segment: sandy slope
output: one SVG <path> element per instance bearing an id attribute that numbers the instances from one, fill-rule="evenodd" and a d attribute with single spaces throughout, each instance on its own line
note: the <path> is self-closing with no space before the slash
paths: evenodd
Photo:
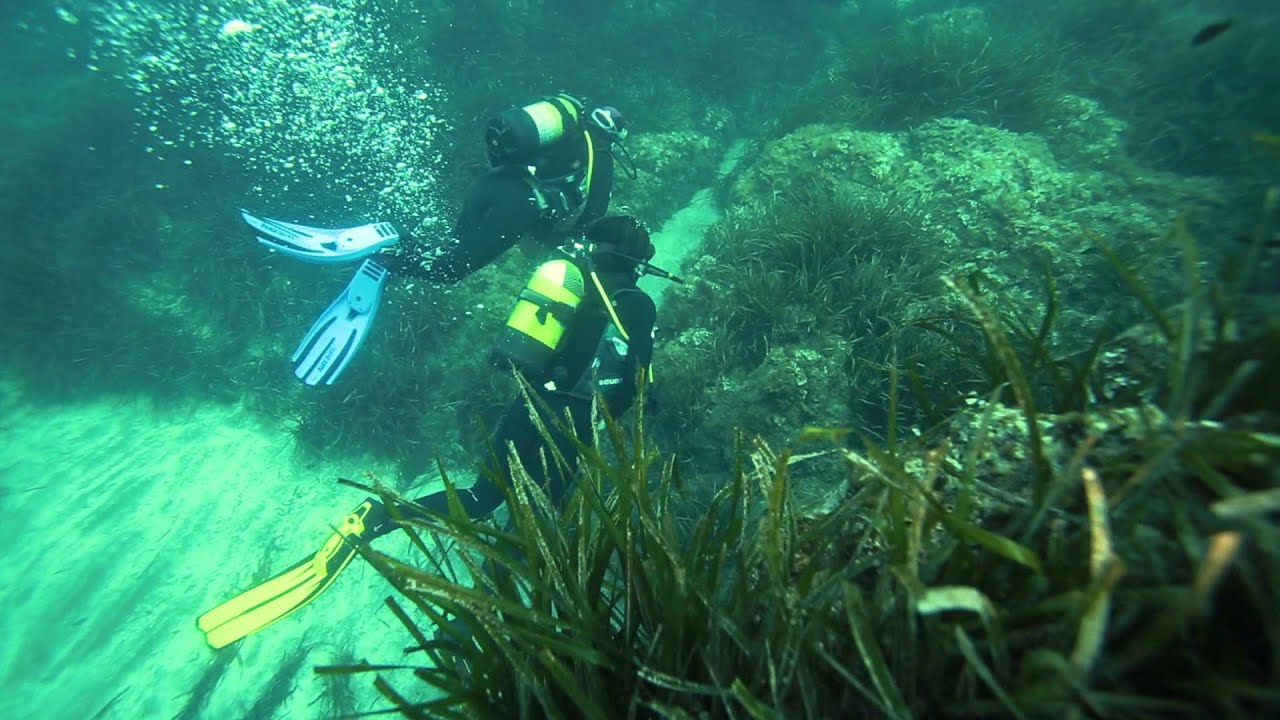
<path id="1" fill-rule="evenodd" d="M 285 431 L 264 426 L 233 407 L 203 406 L 159 412 L 138 400 L 98 401 L 79 406 L 33 408 L 10 388 L 0 390 L 3 442 L 0 446 L 0 508 L 4 517 L 5 566 L 0 569 L 0 638 L 0 717 L 90 718 L 95 717 L 324 717 L 338 710 L 368 709 L 376 701 L 367 678 L 354 681 L 334 708 L 331 680 L 314 675 L 312 666 L 329 662 L 396 660 L 406 638 L 380 604 L 390 587 L 358 560 L 329 592 L 305 610 L 226 652 L 210 651 L 193 623 L 198 614 L 248 585 L 255 572 L 280 570 L 317 548 L 332 525 L 363 496 L 332 481 L 338 475 L 356 475 L 369 466 L 348 458 L 311 466 L 300 463 Z M 404 541 L 396 535 L 379 541 L 379 549 L 400 551 Z"/>

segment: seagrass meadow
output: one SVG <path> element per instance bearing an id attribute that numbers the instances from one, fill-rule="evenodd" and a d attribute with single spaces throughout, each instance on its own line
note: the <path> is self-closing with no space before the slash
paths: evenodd
<path id="1" fill-rule="evenodd" d="M 1261 0 L 701 0 L 478 0 L 474 2 L 222 0 L 12 0 L 1 9 L 0 209 L 8 227 L 0 279 L 0 506 L 8 529 L 0 585 L 0 717 L 13 718 L 862 718 L 1272 718 L 1280 713 L 1280 330 L 1280 10 Z M 659 303 L 652 378 L 628 414 L 600 416 L 573 458 L 553 450 L 546 461 L 576 479 L 561 504 L 523 466 L 500 474 L 488 430 L 511 397 L 539 404 L 534 388 L 488 360 L 518 291 L 549 250 L 526 241 L 454 285 L 393 277 L 364 346 L 336 384 L 309 388 L 294 379 L 289 355 L 355 267 L 304 263 L 261 246 L 238 210 L 329 228 L 385 220 L 427 246 L 445 241 L 469 187 L 488 169 L 481 131 L 491 114 L 562 90 L 623 111 L 634 174 L 618 173 L 611 201 L 651 227 L 657 263 L 685 282 L 641 284 Z M 379 496 L 404 530 L 366 545 L 330 588 L 302 609 L 230 646 L 211 650 L 195 624 L 201 613 L 311 554 L 364 496 Z M 498 484 L 507 500 L 493 518 L 468 518 L 460 495 L 477 476 Z M 413 507 L 427 487 L 451 493 L 448 513 Z"/>

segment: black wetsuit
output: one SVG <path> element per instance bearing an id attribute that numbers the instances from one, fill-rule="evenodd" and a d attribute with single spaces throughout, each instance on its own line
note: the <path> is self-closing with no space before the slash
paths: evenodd
<path id="1" fill-rule="evenodd" d="M 528 234 L 550 247 L 561 244 L 565 238 L 606 214 L 611 197 L 614 168 L 609 135 L 589 124 L 594 162 L 585 198 L 581 197 L 578 178 L 587 172 L 588 152 L 586 140 L 580 131 L 545 149 L 534 165 L 535 173 L 522 166 L 506 166 L 494 168 L 473 186 L 464 201 L 451 241 L 435 246 L 415 242 L 409 237 L 398 254 L 383 254 L 377 259 L 394 273 L 440 282 L 455 282 L 486 266 Z M 580 207 L 582 211 L 575 217 L 571 214 Z M 548 200 L 551 208 L 542 207 Z"/>
<path id="2" fill-rule="evenodd" d="M 470 189 L 455 227 L 453 241 L 434 248 L 407 238 L 399 254 L 382 253 L 377 260 L 394 273 L 437 282 L 455 282 L 486 266 L 529 233 L 551 248 L 606 214 L 612 195 L 613 174 L 612 139 L 598 127 L 587 125 L 592 151 L 581 132 L 550 146 L 535 160 L 533 173 L 525 166 L 503 166 L 492 169 Z M 633 403 L 637 368 L 649 366 L 652 353 L 652 333 L 656 312 L 651 298 L 635 288 L 634 276 L 627 272 L 600 275 L 606 289 L 615 295 L 616 311 L 631 337 L 629 380 L 604 396 L 611 414 L 618 416 Z M 534 462 L 543 445 L 521 398 L 510 402 L 492 433 L 490 444 L 499 459 L 501 474 L 510 478 L 506 448 L 512 442 L 524 465 L 558 502 L 567 487 L 563 478 L 542 478 L 540 462 Z M 561 356 L 564 375 L 590 367 L 607 318 L 599 299 L 583 303 L 595 311 L 575 314 L 576 324 L 588 325 L 572 335 Z M 590 396 L 562 389 L 551 391 L 542 386 L 549 378 L 529 378 L 556 417 L 562 417 L 566 408 L 570 410 L 578 436 L 590 440 Z M 469 490 L 458 493 L 471 518 L 489 516 L 504 500 L 501 490 L 482 474 Z M 365 539 L 373 539 L 397 529 L 381 502 L 376 502 L 366 522 L 370 529 Z M 447 513 L 447 498 L 443 492 L 418 498 L 418 504 Z M 553 423 L 547 423 L 567 461 L 576 458 L 576 451 Z M 572 209 L 580 204 L 580 214 L 569 218 L 541 206 L 548 198 Z M 581 184 L 573 179 L 588 171 L 589 157 L 594 161 L 585 199 L 578 190 Z"/>
<path id="3" fill-rule="evenodd" d="M 570 469 L 576 464 L 577 449 L 561 428 L 566 409 L 572 418 L 575 436 L 588 443 L 592 441 L 591 406 L 593 393 L 599 394 L 611 416 L 618 417 L 636 401 L 638 371 L 651 365 L 656 308 L 651 297 L 636 287 L 634 272 L 600 273 L 601 282 L 613 301 L 615 312 L 629 338 L 626 355 L 618 358 L 603 386 L 591 381 L 603 374 L 592 367 L 596 359 L 610 353 L 610 341 L 605 339 L 612 322 L 597 292 L 589 293 L 577 312 L 550 372 L 545 377 L 528 378 L 545 407 L 538 410 Z M 544 475 L 541 453 L 546 449 L 544 439 L 534 425 L 522 396 L 508 404 L 489 441 L 498 459 L 501 476 L 510 479 L 508 446 L 512 446 L 531 479 L 540 484 L 554 503 L 559 505 L 569 490 L 572 477 L 563 477 L 549 458 L 545 466 L 552 469 L 550 476 Z M 470 489 L 458 491 L 459 497 L 469 516 L 476 519 L 488 516 L 505 501 L 501 488 L 482 473 Z M 448 513 L 447 496 L 443 490 L 417 499 L 419 505 L 441 513 Z M 371 539 L 394 530 L 397 526 L 385 521 L 385 510 L 378 506 L 379 521 L 373 522 Z M 600 367 L 609 366 L 607 358 Z"/>

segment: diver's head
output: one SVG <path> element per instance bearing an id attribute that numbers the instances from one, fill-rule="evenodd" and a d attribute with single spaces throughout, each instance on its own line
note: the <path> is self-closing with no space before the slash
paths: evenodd
<path id="1" fill-rule="evenodd" d="M 592 248 L 593 261 L 597 269 L 604 272 L 633 272 L 639 275 L 642 265 L 653 258 L 655 251 L 648 228 L 640 221 L 632 216 L 618 214 L 605 216 L 593 222 L 586 228 L 585 238 Z"/>
<path id="2" fill-rule="evenodd" d="M 627 133 L 626 120 L 620 110 L 612 106 L 600 106 L 591 111 L 590 118 L 593 124 L 615 141 L 625 140 Z"/>

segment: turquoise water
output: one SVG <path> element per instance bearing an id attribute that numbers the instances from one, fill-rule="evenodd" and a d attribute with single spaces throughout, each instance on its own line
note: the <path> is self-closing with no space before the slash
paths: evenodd
<path id="1" fill-rule="evenodd" d="M 1173 286 L 1180 272 L 1159 237 L 1185 211 L 1213 268 L 1237 250 L 1278 174 L 1280 23 L 1271 3 L 1221 0 L 1135 3 L 889 0 L 833 2 L 476 2 L 221 0 L 15 2 L 0 9 L 3 215 L 8 225 L 0 297 L 6 309 L 0 369 L 0 508 L 9 520 L 0 619 L 0 717 L 325 717 L 383 706 L 366 678 L 320 678 L 313 665 L 396 658 L 407 640 L 379 603 L 391 588 L 359 562 L 313 606 L 227 651 L 210 651 L 193 623 L 202 611 L 311 552 L 360 496 L 333 481 L 370 471 L 407 493 L 435 480 L 435 458 L 465 477 L 483 448 L 484 418 L 509 396 L 482 357 L 536 256 L 525 247 L 457 286 L 395 283 L 367 346 L 334 388 L 303 388 L 291 378 L 288 356 L 312 320 L 346 284 L 352 268 L 305 265 L 266 251 L 237 217 L 239 208 L 304 224 L 338 226 L 388 220 L 427 244 L 443 241 L 467 187 L 485 169 L 480 127 L 492 112 L 567 89 L 627 113 L 639 177 L 617 179 L 613 205 L 633 208 L 656 230 L 657 264 L 689 277 L 691 286 L 663 294 L 657 355 L 659 401 L 675 409 L 656 440 L 709 476 L 723 471 L 722 439 L 734 425 L 781 443 L 799 425 L 846 425 L 883 430 L 883 384 L 853 380 L 862 363 L 882 368 L 890 353 L 877 339 L 941 303 L 940 276 L 979 269 L 1006 286 L 1011 303 L 1038 303 L 1041 256 L 1059 273 L 1069 331 L 1085 337 L 1120 294 L 1084 231 L 1110 237 L 1126 254 L 1151 256 L 1148 279 Z M 722 243 L 775 242 L 778 234 L 721 231 L 750 209 L 793 203 L 797 194 L 837 193 L 875 207 L 912 207 L 913 236 L 879 246 L 872 231 L 849 263 L 884 268 L 832 291 L 801 285 L 789 264 L 760 269 L 783 279 L 779 300 L 748 287 Z M 1277 293 L 1275 255 L 1263 254 L 1252 292 Z M 730 313 L 721 303 L 753 293 L 765 299 L 748 317 Z M 1203 27 L 1230 20 L 1222 34 L 1194 44 Z M 876 308 L 827 322 L 841 307 Z"/>

